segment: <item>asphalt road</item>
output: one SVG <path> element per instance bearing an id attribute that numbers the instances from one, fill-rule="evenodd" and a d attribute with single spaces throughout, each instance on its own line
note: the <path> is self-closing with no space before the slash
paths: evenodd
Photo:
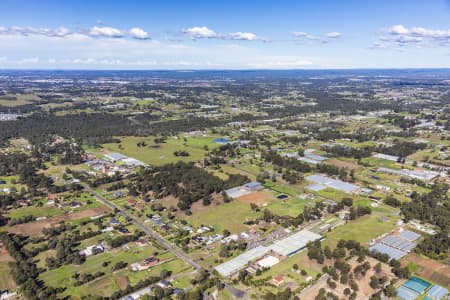
<path id="1" fill-rule="evenodd" d="M 202 266 L 193 260 L 188 256 L 178 247 L 170 243 L 153 230 L 147 227 L 140 221 L 133 216 L 128 213 L 123 209 L 121 207 L 106 199 L 101 195 L 95 191 L 89 186 L 87 184 L 83 184 L 84 188 L 92 195 L 107 206 L 116 211 L 121 215 L 126 218 L 130 219 L 133 224 L 149 236 L 155 240 L 161 245 L 177 257 L 193 267 L 194 269 L 199 270 L 204 269 Z M 232 286 L 225 284 L 225 288 L 233 294 L 237 298 L 243 298 L 247 295 L 244 291 L 237 289 Z"/>
<path id="2" fill-rule="evenodd" d="M 153 230 L 147 227 L 140 221 L 117 205 L 106 199 L 91 188 L 85 184 L 85 189 L 100 201 L 109 207 L 113 209 L 126 218 L 130 219 L 133 224 L 149 236 L 157 241 L 161 245 L 176 256 L 177 258 L 181 259 L 191 266 L 197 270 L 203 269 L 201 265 L 197 263 L 185 254 L 182 250 L 170 243 Z"/>

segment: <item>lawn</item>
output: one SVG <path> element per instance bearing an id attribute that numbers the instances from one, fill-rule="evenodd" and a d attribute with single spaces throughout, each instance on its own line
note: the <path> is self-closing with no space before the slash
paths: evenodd
<path id="1" fill-rule="evenodd" d="M 17 219 L 21 217 L 31 215 L 35 217 L 42 217 L 46 216 L 48 217 L 60 215 L 64 213 L 64 210 L 54 207 L 45 206 L 41 207 L 32 206 L 28 207 L 23 207 L 15 209 L 12 209 L 8 211 L 8 216 L 12 219 Z"/>
<path id="2" fill-rule="evenodd" d="M 10 269 L 8 265 L 8 262 L 4 261 L 3 261 L 1 262 L 0 263 L 0 290 L 11 290 L 17 287 L 14 281 L 11 276 Z"/>
<path id="3" fill-rule="evenodd" d="M 229 230 L 233 233 L 238 233 L 248 228 L 243 223 L 249 220 L 254 220 L 259 214 L 251 210 L 249 204 L 244 203 L 234 200 L 233 202 L 217 205 L 212 205 L 207 209 L 203 211 L 197 212 L 190 216 L 184 218 L 192 225 L 196 227 L 203 225 L 213 225 L 216 231 L 220 233 L 225 229 Z"/>
<path id="4" fill-rule="evenodd" d="M 251 181 L 255 181 L 256 179 L 256 175 L 247 171 L 236 168 L 226 164 L 221 164 L 220 167 L 223 173 L 227 174 L 240 174 L 248 177 Z"/>
<path id="5" fill-rule="evenodd" d="M 291 196 L 296 196 L 302 193 L 302 189 L 297 186 L 291 185 L 287 186 L 289 185 L 276 184 L 272 182 L 268 182 L 264 184 L 264 185 L 269 188 L 276 192 L 290 195 Z"/>
<path id="6" fill-rule="evenodd" d="M 118 152 L 152 165 L 160 165 L 180 161 L 197 161 L 203 158 L 207 152 L 205 146 L 210 150 L 220 146 L 212 141 L 217 137 L 188 137 L 184 138 L 180 137 L 175 138 L 173 137 L 167 139 L 165 143 L 155 144 L 154 137 L 120 137 L 121 143 L 112 143 L 104 144 L 103 147 L 109 151 Z M 185 151 L 189 153 L 189 156 L 175 156 L 174 151 Z M 145 142 L 147 146 L 141 147 L 136 146 L 140 142 Z"/>
<path id="7" fill-rule="evenodd" d="M 398 164 L 398 163 L 393 161 L 375 157 L 366 157 L 368 158 L 363 158 L 361 161 L 364 163 L 366 163 L 371 166 L 376 167 L 382 167 L 399 170 L 400 169 L 405 168 L 405 166 L 403 165 Z"/>
<path id="8" fill-rule="evenodd" d="M 277 200 L 273 202 L 267 206 L 268 209 L 275 214 L 280 215 L 285 215 L 296 216 L 303 211 L 303 208 L 310 202 L 307 200 L 296 197 L 293 198 L 289 198 L 285 200 Z"/>
<path id="9" fill-rule="evenodd" d="M 98 280 L 103 281 L 111 281 L 107 279 L 116 276 L 111 272 L 111 267 L 116 263 L 120 261 L 126 262 L 130 264 L 144 259 L 150 256 L 152 256 L 156 249 L 150 246 L 142 247 L 133 246 L 128 250 L 116 249 L 111 252 L 104 253 L 97 255 L 88 257 L 85 263 L 79 266 L 75 265 L 65 265 L 56 269 L 50 270 L 45 272 L 40 275 L 41 279 L 45 281 L 48 286 L 57 287 L 67 287 L 63 295 L 69 295 L 80 298 L 83 295 L 85 295 L 90 292 L 86 290 L 86 285 L 75 287 L 73 285 L 74 281 L 72 275 L 76 273 L 95 273 L 99 271 L 106 272 L 105 276 Z M 165 253 L 158 256 L 167 258 L 172 256 L 169 254 Z M 110 261 L 109 266 L 103 267 L 101 264 L 106 261 Z M 108 293 L 113 291 L 112 287 Z"/>
<path id="10" fill-rule="evenodd" d="M 367 244 L 370 240 L 377 237 L 386 232 L 390 231 L 395 228 L 397 219 L 392 217 L 387 221 L 383 221 L 379 220 L 377 215 L 367 215 L 369 216 L 364 216 L 354 221 L 350 221 L 346 224 L 342 226 L 338 227 L 330 232 L 325 234 L 325 239 L 323 243 L 325 245 L 329 245 L 333 249 L 339 240 L 343 239 L 346 240 L 354 240 L 359 242 L 363 244 Z"/>

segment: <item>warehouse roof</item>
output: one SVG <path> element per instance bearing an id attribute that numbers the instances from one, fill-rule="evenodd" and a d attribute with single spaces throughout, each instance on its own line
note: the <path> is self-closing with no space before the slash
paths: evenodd
<path id="1" fill-rule="evenodd" d="M 378 243 L 369 248 L 370 251 L 373 251 L 388 255 L 390 259 L 399 259 L 407 254 L 407 253 L 391 247 L 384 244 Z"/>
<path id="2" fill-rule="evenodd" d="M 269 246 L 259 246 L 247 251 L 240 255 L 215 267 L 221 276 L 228 276 L 232 275 L 248 265 L 249 263 L 265 256 L 271 251 L 283 256 L 289 256 L 305 248 L 307 243 L 322 238 L 322 236 L 306 230 L 302 230 L 275 243 Z M 266 262 L 264 259 L 257 263 L 263 262 L 272 263 L 275 261 L 269 258 Z"/>
<path id="3" fill-rule="evenodd" d="M 307 230 L 303 230 L 274 243 L 271 247 L 272 251 L 280 255 L 285 256 L 289 256 L 305 248 L 308 242 L 317 240 L 322 238 L 322 236 L 318 234 L 311 232 Z"/>
<path id="4" fill-rule="evenodd" d="M 106 157 L 113 160 L 119 160 L 127 158 L 128 157 L 120 153 L 110 152 L 112 153 L 109 153 L 105 154 Z"/>
<path id="5" fill-rule="evenodd" d="M 313 174 L 315 175 L 308 176 L 306 179 L 313 182 L 325 185 L 329 187 L 343 191 L 348 193 L 352 193 L 359 189 L 358 185 L 351 184 L 343 181 L 330 178 L 329 177 L 317 174 Z"/>
<path id="6" fill-rule="evenodd" d="M 262 257 L 270 251 L 269 247 L 259 246 L 247 251 L 240 255 L 230 260 L 215 267 L 219 274 L 223 276 L 229 276 L 238 271 L 252 261 L 258 258 Z"/>

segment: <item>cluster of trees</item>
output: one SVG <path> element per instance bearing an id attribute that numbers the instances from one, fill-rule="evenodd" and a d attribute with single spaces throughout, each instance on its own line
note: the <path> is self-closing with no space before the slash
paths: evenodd
<path id="1" fill-rule="evenodd" d="M 15 219 L 11 219 L 9 222 L 9 223 L 12 227 L 14 225 L 28 223 L 34 221 L 36 218 L 32 215 L 27 215 Z"/>
<path id="2" fill-rule="evenodd" d="M 27 299 L 34 300 L 46 299 L 53 300 L 57 300 L 57 294 L 64 291 L 64 288 L 57 288 L 47 287 L 43 281 L 39 279 L 39 275 L 43 270 L 39 269 L 34 262 L 32 257 L 26 252 L 24 246 L 26 243 L 26 238 L 12 233 L 0 232 L 0 238 L 8 252 L 16 261 L 10 263 L 11 274 L 16 283 L 22 287 L 22 290 Z"/>
<path id="3" fill-rule="evenodd" d="M 24 184 L 28 187 L 28 191 L 32 197 L 39 194 L 38 190 L 42 188 L 50 188 L 53 184 L 52 180 L 41 173 L 38 173 L 37 170 L 44 167 L 42 160 L 39 158 L 33 158 L 28 155 L 20 153 L 11 153 L 7 154 L 0 154 L 0 176 L 18 175 L 19 177 L 18 183 Z M 21 194 L 25 194 L 25 191 L 22 191 Z"/>
<path id="4" fill-rule="evenodd" d="M 103 143 L 114 142 L 120 142 L 112 137 L 115 136 L 143 136 L 161 134 L 173 134 L 180 132 L 198 130 L 223 125 L 240 117 L 235 115 L 231 118 L 217 119 L 213 120 L 208 118 L 198 117 L 189 117 L 155 122 L 154 116 L 148 114 L 132 117 L 134 116 L 123 114 L 101 113 L 87 113 L 83 112 L 76 114 L 57 115 L 53 113 L 41 112 L 37 112 L 19 121 L 6 121 L 0 123 L 0 143 L 5 145 L 10 138 L 24 137 L 29 140 L 32 144 L 38 145 L 48 142 L 48 137 L 55 134 L 67 138 L 71 138 L 80 144 L 86 144 L 97 146 Z"/>
<path id="5" fill-rule="evenodd" d="M 425 149 L 427 145 L 424 143 L 420 143 L 410 142 L 402 141 L 404 142 L 399 142 L 395 143 L 391 146 L 380 146 L 376 147 L 375 151 L 378 152 L 391 155 L 397 156 L 401 158 L 407 157 L 408 156 L 420 150 L 421 150 Z"/>
<path id="6" fill-rule="evenodd" d="M 417 247 L 415 250 L 431 258 L 440 259 L 447 257 L 450 252 L 450 238 L 448 235 L 448 231 L 450 227 L 450 200 L 447 194 L 449 188 L 446 184 L 435 183 L 429 193 L 421 194 L 414 192 L 411 195 L 411 201 L 403 203 L 401 207 L 401 211 L 406 221 L 414 219 L 420 220 L 420 221 L 436 225 L 439 229 L 437 234 L 426 236 Z"/>
<path id="7" fill-rule="evenodd" d="M 351 206 L 349 212 L 350 212 L 349 217 L 350 220 L 354 220 L 362 216 L 371 214 L 372 211 L 370 207 L 368 206 L 357 206 L 356 208 L 353 206 Z"/>
<path id="8" fill-rule="evenodd" d="M 99 271 L 93 274 L 88 273 L 84 273 L 78 274 L 80 273 L 75 273 L 72 277 L 74 280 L 75 278 L 74 286 L 79 286 L 94 280 L 105 275 L 105 273 L 101 271 Z"/>
<path id="9" fill-rule="evenodd" d="M 355 280 L 364 277 L 371 268 L 370 263 L 365 259 L 368 252 L 360 243 L 353 240 L 340 240 L 333 251 L 327 246 L 322 249 L 321 245 L 319 241 L 312 242 L 307 245 L 308 249 L 307 255 L 311 259 L 315 259 L 318 263 L 323 264 L 325 259 L 334 261 L 333 265 L 323 267 L 322 271 L 331 276 L 327 281 L 328 286 L 332 289 L 337 288 L 337 282 L 343 285 L 349 285 L 344 289 L 344 294 L 351 299 L 356 299 L 359 288 Z M 396 291 L 392 281 L 390 283 L 387 276 L 382 275 L 382 267 L 380 262 L 373 266 L 375 273 L 370 279 L 370 286 L 375 290 L 381 289 L 370 299 L 377 299 L 383 294 L 388 297 L 395 297 Z M 401 277 L 406 276 L 405 269 L 400 267 L 398 261 L 391 261 L 392 270 L 396 275 Z M 338 299 L 334 296 L 325 294 L 324 290 L 317 295 L 316 299 Z M 346 262 L 352 257 L 356 257 L 357 265 L 352 269 L 351 265 Z"/>
<path id="10" fill-rule="evenodd" d="M 450 253 L 450 238 L 447 232 L 442 230 L 436 234 L 427 236 L 425 238 L 417 247 L 416 249 L 427 256 L 436 259 L 443 259 L 447 258 Z"/>
<path id="11" fill-rule="evenodd" d="M 159 167 L 153 168 L 148 168 L 142 171 L 130 186 L 144 195 L 151 190 L 156 198 L 162 198 L 169 195 L 173 195 L 179 199 L 178 207 L 182 210 L 189 211 L 191 204 L 202 199 L 208 198 L 212 193 L 218 193 L 227 188 L 243 184 L 249 181 L 247 177 L 240 175 L 230 176 L 228 180 L 224 181 L 217 177 L 191 163 L 178 162 L 174 164 L 169 164 Z"/>
<path id="12" fill-rule="evenodd" d="M 263 298 L 266 300 L 287 300 L 291 299 L 293 295 L 292 291 L 288 288 L 284 288 L 286 289 L 279 291 L 276 293 L 270 292 L 270 291 L 263 295 Z"/>
<path id="13" fill-rule="evenodd" d="M 306 173 L 311 172 L 312 169 L 310 165 L 292 157 L 284 157 L 280 155 L 274 150 L 270 150 L 262 153 L 262 157 L 265 161 L 270 162 L 275 165 L 279 167 L 286 168 L 290 170 L 294 170 L 302 173 Z"/>
<path id="14" fill-rule="evenodd" d="M 246 249 L 248 244 L 243 241 L 239 241 L 235 242 L 236 241 L 230 241 L 230 242 L 222 244 L 221 247 L 219 254 L 219 256 L 224 258 L 232 256 L 233 252 L 236 250 L 242 251 Z"/>
<path id="15" fill-rule="evenodd" d="M 144 232 L 140 231 L 136 231 L 133 235 L 125 235 L 119 236 L 113 239 L 109 242 L 110 246 L 113 248 L 119 247 L 127 243 L 138 240 L 138 239 L 144 235 Z"/>
<path id="16" fill-rule="evenodd" d="M 181 150 L 177 150 L 179 151 L 175 151 L 174 154 L 173 152 L 174 156 L 181 157 L 188 157 L 190 155 L 187 151 Z"/>
<path id="17" fill-rule="evenodd" d="M 399 261 L 395 259 L 390 259 L 390 257 L 386 254 L 375 251 L 372 251 L 368 252 L 369 255 L 384 263 L 389 263 L 389 264 L 392 268 L 391 270 L 397 277 L 402 278 L 408 278 L 412 275 L 411 274 L 407 266 L 405 267 L 401 267 L 401 265 Z"/>
<path id="18" fill-rule="evenodd" d="M 112 266 L 111 270 L 114 271 L 122 269 L 127 267 L 128 265 L 128 263 L 126 262 L 121 261 L 117 262 L 114 266 Z"/>
<path id="19" fill-rule="evenodd" d="M 371 156 L 373 149 L 372 147 L 353 148 L 353 147 L 348 146 L 344 145 L 335 145 L 331 146 L 323 147 L 323 150 L 327 151 L 329 153 L 333 156 L 340 157 L 352 157 L 356 159 L 358 159 Z"/>
<path id="20" fill-rule="evenodd" d="M 402 204 L 402 202 L 396 198 L 391 195 L 388 195 L 384 200 L 383 202 L 388 205 L 395 207 L 400 207 Z"/>
<path id="21" fill-rule="evenodd" d="M 343 167 L 339 168 L 339 167 L 333 165 L 323 164 L 318 164 L 316 167 L 317 171 L 320 172 L 324 173 L 331 176 L 338 176 L 340 180 L 347 181 L 354 181 L 355 177 L 353 169 L 349 171 L 348 170 L 348 169 Z"/>
<path id="22" fill-rule="evenodd" d="M 435 225 L 442 229 L 450 228 L 450 202 L 447 193 L 449 187 L 447 185 L 437 183 L 433 185 L 431 192 L 424 194 L 420 194 L 416 192 L 411 193 L 411 202 L 406 202 L 401 206 L 401 211 L 404 217 L 407 221 L 415 219 Z"/>
<path id="23" fill-rule="evenodd" d="M 63 223 L 58 226 L 46 227 L 42 229 L 42 233 L 47 237 L 45 238 L 50 238 L 58 235 L 64 232 L 69 231 L 72 229 L 72 225 L 69 223 Z"/>
<path id="24" fill-rule="evenodd" d="M 15 152 L 11 153 L 0 153 L 0 176 L 8 176 L 17 174 L 27 163 L 27 162 L 30 158 L 29 155 L 19 152 Z"/>
<path id="25" fill-rule="evenodd" d="M 48 245 L 49 249 L 56 249 L 56 255 L 52 257 L 47 257 L 46 262 L 47 266 L 52 269 L 60 266 L 64 264 L 75 264 L 79 265 L 85 262 L 85 256 L 80 254 L 76 247 L 79 244 L 76 240 L 72 235 L 66 235 L 59 239 L 50 239 Z"/>

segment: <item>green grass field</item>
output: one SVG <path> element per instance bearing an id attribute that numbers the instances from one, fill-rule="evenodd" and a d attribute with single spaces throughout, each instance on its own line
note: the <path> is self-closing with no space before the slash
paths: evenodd
<path id="1" fill-rule="evenodd" d="M 395 228 L 395 224 L 397 219 L 392 217 L 387 221 L 379 221 L 377 215 L 371 215 L 367 216 L 364 216 L 354 221 L 350 221 L 346 224 L 336 228 L 329 233 L 324 234 L 326 238 L 323 243 L 325 245 L 329 245 L 333 249 L 337 243 L 340 239 L 349 240 L 354 240 L 364 244 L 368 243 L 372 239 L 378 236 Z"/>
<path id="2" fill-rule="evenodd" d="M 292 196 L 296 196 L 302 193 L 303 192 L 301 188 L 297 186 L 293 185 L 286 185 L 270 182 L 272 181 L 269 181 L 264 184 L 267 188 L 268 188 L 276 192 L 286 194 Z"/>
<path id="3" fill-rule="evenodd" d="M 112 143 L 104 144 L 103 147 L 109 151 L 118 152 L 152 165 L 160 165 L 180 161 L 197 161 L 203 158 L 207 152 L 204 148 L 206 145 L 210 150 L 219 146 L 219 145 L 213 142 L 216 137 L 209 136 L 211 137 L 187 137 L 185 142 L 184 137 L 172 138 L 168 138 L 165 143 L 157 144 L 154 143 L 154 137 L 120 137 L 121 143 Z M 173 155 L 175 151 L 187 151 L 190 156 L 185 157 Z M 138 147 L 136 143 L 144 142 L 148 145 L 144 147 Z"/>
<path id="4" fill-rule="evenodd" d="M 11 290 L 17 287 L 14 281 L 11 276 L 10 269 L 7 261 L 3 261 L 1 262 L 0 263 L 0 290 Z"/>
<path id="5" fill-rule="evenodd" d="M 303 211 L 303 209 L 310 201 L 296 197 L 292 198 L 289 198 L 285 200 L 276 200 L 267 206 L 268 209 L 275 214 L 280 215 L 285 215 L 296 216 Z"/>
<path id="6" fill-rule="evenodd" d="M 75 265 L 65 265 L 56 269 L 50 270 L 45 272 L 40 275 L 40 278 L 45 281 L 48 286 L 57 287 L 67 287 L 63 295 L 70 295 L 79 298 L 84 295 L 90 294 L 87 288 L 85 284 L 77 287 L 73 287 L 74 280 L 71 276 L 76 273 L 95 273 L 99 271 L 105 272 L 105 275 L 99 280 L 108 280 L 108 278 L 116 276 L 111 270 L 111 266 L 120 261 L 126 262 L 130 264 L 144 259 L 153 255 L 156 249 L 150 246 L 142 247 L 133 246 L 127 251 L 120 249 L 110 252 L 88 257 L 85 263 L 79 266 Z M 163 258 L 172 258 L 172 254 L 164 253 L 157 256 Z M 112 262 L 108 266 L 104 267 L 101 264 L 106 261 Z M 111 290 L 103 291 L 107 294 L 115 291 L 111 285 Z"/>
<path id="7" fill-rule="evenodd" d="M 192 215 L 185 218 L 190 224 L 197 227 L 201 225 L 213 225 L 216 231 L 220 233 L 225 229 L 229 230 L 233 233 L 238 233 L 248 228 L 243 223 L 249 220 L 254 220 L 258 214 L 250 209 L 250 205 L 245 203 L 240 202 L 237 200 L 231 201 L 233 202 L 217 205 L 212 205 L 205 210 L 197 212 Z"/>

